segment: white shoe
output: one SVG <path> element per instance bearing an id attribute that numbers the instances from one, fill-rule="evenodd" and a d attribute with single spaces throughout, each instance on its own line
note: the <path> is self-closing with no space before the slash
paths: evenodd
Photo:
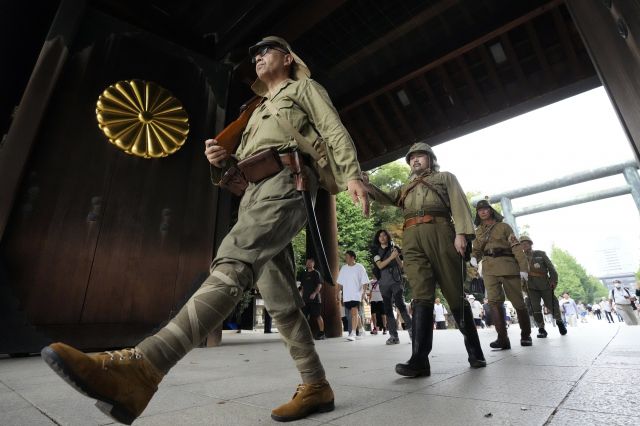
<path id="1" fill-rule="evenodd" d="M 366 335 L 364 331 L 363 329 L 361 332 L 360 330 L 360 334 L 356 336 L 356 339 L 359 340 L 363 339 L 367 336 Z"/>
<path id="2" fill-rule="evenodd" d="M 351 333 L 346 337 L 347 341 L 354 341 L 356 340 L 356 336 L 355 333 Z"/>

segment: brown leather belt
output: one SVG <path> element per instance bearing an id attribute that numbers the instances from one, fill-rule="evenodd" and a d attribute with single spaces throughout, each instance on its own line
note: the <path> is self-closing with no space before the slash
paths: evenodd
<path id="1" fill-rule="evenodd" d="M 530 271 L 528 275 L 530 276 L 537 277 L 543 277 L 547 278 L 548 277 L 547 274 L 536 272 L 532 272 Z"/>
<path id="2" fill-rule="evenodd" d="M 415 216 L 405 219 L 403 227 L 403 230 L 420 224 L 427 223 L 449 223 L 451 222 L 450 218 L 446 217 L 432 215 L 424 213 L 424 214 Z"/>

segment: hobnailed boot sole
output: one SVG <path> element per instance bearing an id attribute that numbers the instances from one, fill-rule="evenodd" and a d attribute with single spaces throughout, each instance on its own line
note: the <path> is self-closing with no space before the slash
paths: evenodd
<path id="1" fill-rule="evenodd" d="M 123 424 L 130 425 L 138 417 L 131 413 L 125 408 L 118 403 L 102 396 L 95 392 L 90 385 L 85 382 L 68 368 L 62 359 L 55 351 L 46 346 L 41 352 L 41 357 L 53 371 L 67 383 L 80 393 L 90 398 L 97 400 L 95 406 L 106 415 Z"/>
<path id="2" fill-rule="evenodd" d="M 330 400 L 332 401 L 319 405 L 305 413 L 297 416 L 287 416 L 289 417 L 274 415 L 276 414 L 271 414 L 271 419 L 281 422 L 286 422 L 298 420 L 302 419 L 310 415 L 316 413 L 332 412 L 335 408 L 334 399 Z"/>

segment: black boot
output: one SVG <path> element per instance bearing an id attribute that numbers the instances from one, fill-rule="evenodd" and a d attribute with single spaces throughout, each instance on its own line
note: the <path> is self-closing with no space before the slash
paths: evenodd
<path id="1" fill-rule="evenodd" d="M 452 310 L 455 319 L 459 329 L 464 337 L 464 342 L 468 355 L 468 362 L 472 368 L 481 368 L 486 366 L 486 361 L 483 354 L 476 327 L 473 319 L 472 312 L 469 305 L 465 303 L 462 312 L 460 309 Z"/>
<path id="2" fill-rule="evenodd" d="M 490 347 L 496 349 L 511 349 L 510 342 L 507 333 L 505 318 L 504 307 L 502 303 L 490 303 L 492 319 L 497 333 L 498 337 L 495 341 L 490 343 Z"/>
<path id="3" fill-rule="evenodd" d="M 520 340 L 521 346 L 532 346 L 531 331 L 531 324 L 529 314 L 527 309 L 516 309 L 516 310 L 521 331 L 521 338 Z"/>
<path id="4" fill-rule="evenodd" d="M 561 335 L 566 335 L 567 333 L 567 329 L 564 323 L 561 319 L 556 320 L 556 322 L 558 326 L 559 331 Z"/>
<path id="5" fill-rule="evenodd" d="M 412 355 L 407 363 L 400 363 L 396 365 L 395 370 L 397 374 L 409 377 L 430 376 L 430 366 L 428 356 L 432 348 L 433 332 L 433 303 L 418 304 L 414 302 L 412 321 Z"/>
<path id="6" fill-rule="evenodd" d="M 546 338 L 548 334 L 544 328 L 545 327 L 539 327 L 538 334 L 537 333 L 537 338 Z"/>

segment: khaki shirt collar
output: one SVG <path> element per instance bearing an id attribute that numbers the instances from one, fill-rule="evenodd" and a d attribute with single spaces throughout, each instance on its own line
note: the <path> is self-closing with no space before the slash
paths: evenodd
<path id="1" fill-rule="evenodd" d="M 272 96 L 265 96 L 270 100 L 272 100 L 276 97 L 289 85 L 295 81 L 289 78 L 280 83 L 280 84 L 277 88 L 274 95 Z"/>

